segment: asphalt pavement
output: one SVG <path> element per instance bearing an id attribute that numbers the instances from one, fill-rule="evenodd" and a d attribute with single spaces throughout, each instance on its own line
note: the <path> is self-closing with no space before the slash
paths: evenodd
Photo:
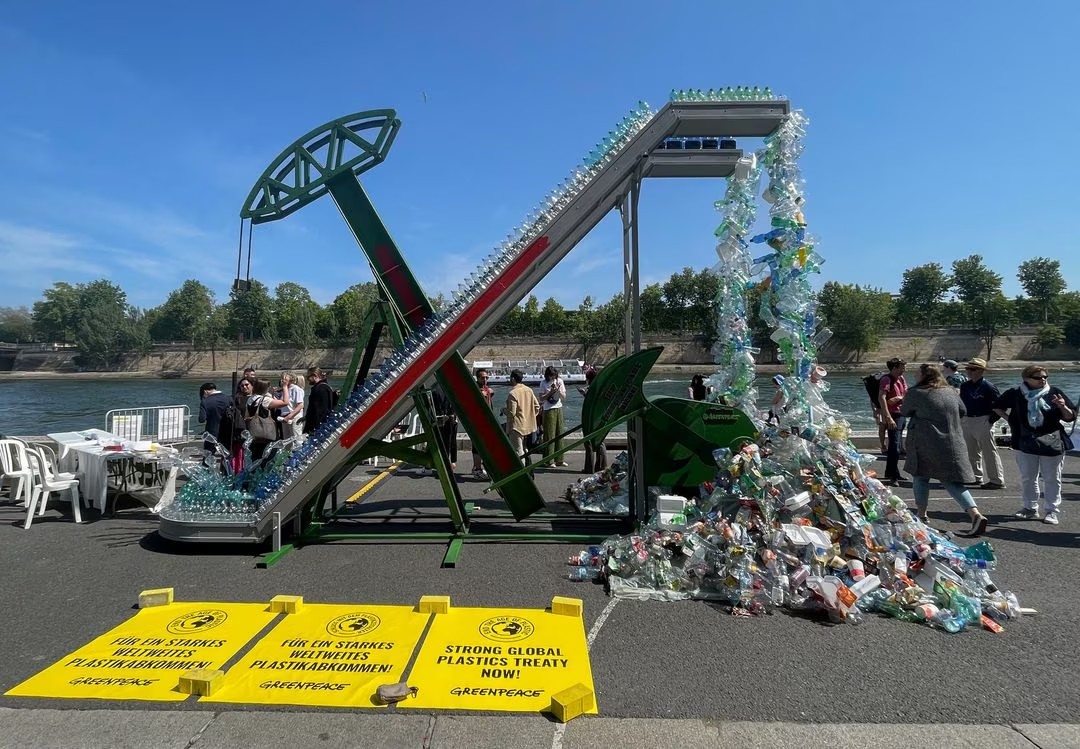
<path id="1" fill-rule="evenodd" d="M 556 594 L 584 599 L 586 632 L 606 613 L 595 632 L 591 656 L 600 714 L 559 726 L 546 716 L 439 712 L 428 715 L 360 714 L 324 709 L 266 710 L 254 705 L 220 711 L 191 700 L 163 709 L 145 703 L 0 697 L 0 746 L 246 746 L 284 740 L 331 746 L 595 746 L 601 742 L 693 746 L 845 744 L 870 742 L 883 746 L 1080 746 L 1080 665 L 1072 640 L 1080 628 L 1080 458 L 1067 457 L 1061 525 L 1012 519 L 1019 504 L 1015 463 L 1004 449 L 1007 490 L 973 492 L 991 522 L 987 535 L 999 557 L 993 580 L 1039 613 L 1007 624 L 1003 634 L 972 630 L 957 635 L 872 616 L 859 626 L 831 624 L 823 618 L 782 613 L 751 619 L 731 617 L 724 608 L 700 602 L 611 602 L 601 585 L 565 580 L 565 561 L 581 544 L 514 543 L 467 544 L 455 570 L 440 568 L 445 543 L 330 543 L 299 548 L 270 569 L 256 569 L 255 560 L 265 548 L 188 546 L 166 542 L 156 535 L 156 518 L 140 506 L 129 506 L 110 519 L 86 511 L 87 523 L 78 526 L 54 508 L 25 532 L 19 524 L 25 510 L 0 498 L 0 547 L 5 570 L 0 580 L 0 621 L 6 640 L 0 655 L 0 693 L 130 617 L 140 590 L 171 586 L 180 601 L 264 601 L 278 594 L 302 594 L 307 602 L 409 604 L 428 594 L 450 595 L 454 605 L 544 608 Z M 442 503 L 437 481 L 413 468 L 400 468 L 364 495 L 362 505 L 411 521 L 420 510 L 438 511 Z M 582 463 L 582 454 L 570 455 L 571 468 L 539 471 L 537 481 L 554 509 Z M 931 492 L 931 523 L 959 531 L 968 525 L 960 508 L 939 488 Z M 498 502 L 481 494 L 484 484 L 462 477 L 464 498 L 478 502 L 480 516 Z M 371 481 L 384 468 L 359 468 L 343 487 L 343 495 Z M 896 491 L 911 499 L 909 486 Z"/>

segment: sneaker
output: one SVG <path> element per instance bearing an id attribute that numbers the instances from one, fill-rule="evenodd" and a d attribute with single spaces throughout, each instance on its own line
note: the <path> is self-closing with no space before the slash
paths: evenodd
<path id="1" fill-rule="evenodd" d="M 966 535 L 971 538 L 982 536 L 985 532 L 987 525 L 987 519 L 985 516 L 979 515 L 972 522 L 971 527 Z"/>
<path id="2" fill-rule="evenodd" d="M 482 469 L 476 469 L 472 471 L 472 477 L 476 479 L 484 480 L 488 479 L 488 475 L 486 471 Z"/>
<path id="3" fill-rule="evenodd" d="M 1001 490 L 1005 489 L 1005 485 L 997 482 L 988 482 L 981 484 L 981 488 L 985 490 Z"/>
<path id="4" fill-rule="evenodd" d="M 1059 521 L 1058 514 L 1055 510 L 1047 513 L 1043 519 L 1043 522 L 1049 524 L 1054 525 L 1058 525 Z"/>
<path id="5" fill-rule="evenodd" d="M 1025 507 L 1014 513 L 1013 517 L 1018 519 L 1027 520 L 1035 520 L 1039 519 L 1039 513 L 1037 508 L 1027 508 Z"/>
<path id="6" fill-rule="evenodd" d="M 556 462 L 556 467 L 568 467 L 568 463 L 564 462 L 558 462 L 557 464 Z"/>

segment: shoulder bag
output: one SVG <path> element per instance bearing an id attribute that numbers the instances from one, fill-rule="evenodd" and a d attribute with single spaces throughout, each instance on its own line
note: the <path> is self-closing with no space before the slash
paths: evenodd
<path id="1" fill-rule="evenodd" d="M 250 414 L 250 406 L 248 406 L 249 414 L 246 420 L 247 428 L 253 439 L 265 440 L 271 442 L 277 439 L 277 435 L 276 426 L 269 410 L 263 406 L 262 399 L 256 405 L 254 414 Z"/>

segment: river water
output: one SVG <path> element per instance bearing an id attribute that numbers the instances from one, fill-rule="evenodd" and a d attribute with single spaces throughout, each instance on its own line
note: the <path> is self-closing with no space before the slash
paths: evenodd
<path id="1" fill-rule="evenodd" d="M 192 431 L 197 431 L 198 388 L 202 380 L 174 379 L 114 379 L 104 380 L 13 379 L 0 381 L 0 391 L 5 405 L 0 416 L 0 433 L 29 436 L 61 431 L 81 430 L 91 427 L 106 428 L 105 415 L 111 409 L 177 405 L 187 405 L 192 409 Z M 835 372 L 828 377 L 830 388 L 825 398 L 829 405 L 843 414 L 856 431 L 873 431 L 874 427 L 867 396 L 860 374 Z M 645 391 L 648 395 L 659 394 L 686 397 L 688 380 L 670 375 L 658 375 L 646 382 Z M 1075 402 L 1080 395 L 1080 372 L 1056 372 L 1051 370 L 1051 384 L 1063 389 Z M 567 397 L 565 420 L 568 426 L 579 423 L 582 397 L 572 385 Z M 1002 389 L 1020 383 L 1019 371 L 993 371 L 989 379 Z M 769 376 L 762 375 L 757 381 L 761 405 L 766 409 L 774 391 Z M 496 387 L 495 404 L 500 408 L 508 388 Z M 218 384 L 228 388 L 228 382 Z"/>

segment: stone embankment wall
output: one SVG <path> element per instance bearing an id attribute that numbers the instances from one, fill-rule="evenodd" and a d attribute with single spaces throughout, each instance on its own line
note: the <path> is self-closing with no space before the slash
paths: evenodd
<path id="1" fill-rule="evenodd" d="M 251 364 L 260 372 L 301 371 L 314 364 L 340 373 L 346 370 L 353 353 L 352 347 L 304 349 L 288 348 L 264 348 L 257 345 L 246 345 L 216 352 L 191 350 L 181 345 L 159 345 L 150 354 L 126 356 L 120 371 L 151 373 L 178 376 L 208 372 L 230 372 Z M 951 329 L 889 331 L 875 350 L 863 354 L 856 363 L 855 353 L 829 343 L 820 353 L 820 360 L 825 364 L 873 367 L 894 356 L 899 356 L 909 361 L 936 360 L 940 357 L 962 360 L 974 356 L 987 357 L 982 340 L 966 331 Z M 610 344 L 591 347 L 584 357 L 581 345 L 567 338 L 532 338 L 528 340 L 490 336 L 470 351 L 461 353 L 468 360 L 584 358 L 591 363 L 602 364 L 622 353 L 623 349 Z M 1080 360 L 1080 350 L 1067 344 L 1045 352 L 1033 341 L 1038 327 L 1032 326 L 1017 329 L 994 340 L 992 361 L 1059 361 L 1074 362 Z M 690 335 L 647 336 L 643 337 L 643 347 L 664 346 L 664 352 L 657 364 L 672 368 L 708 365 L 712 359 L 698 339 Z M 22 347 L 9 361 L 14 372 L 80 372 L 73 360 L 78 351 L 71 349 L 43 350 L 39 347 Z M 775 363 L 767 351 L 758 360 L 763 364 Z"/>

